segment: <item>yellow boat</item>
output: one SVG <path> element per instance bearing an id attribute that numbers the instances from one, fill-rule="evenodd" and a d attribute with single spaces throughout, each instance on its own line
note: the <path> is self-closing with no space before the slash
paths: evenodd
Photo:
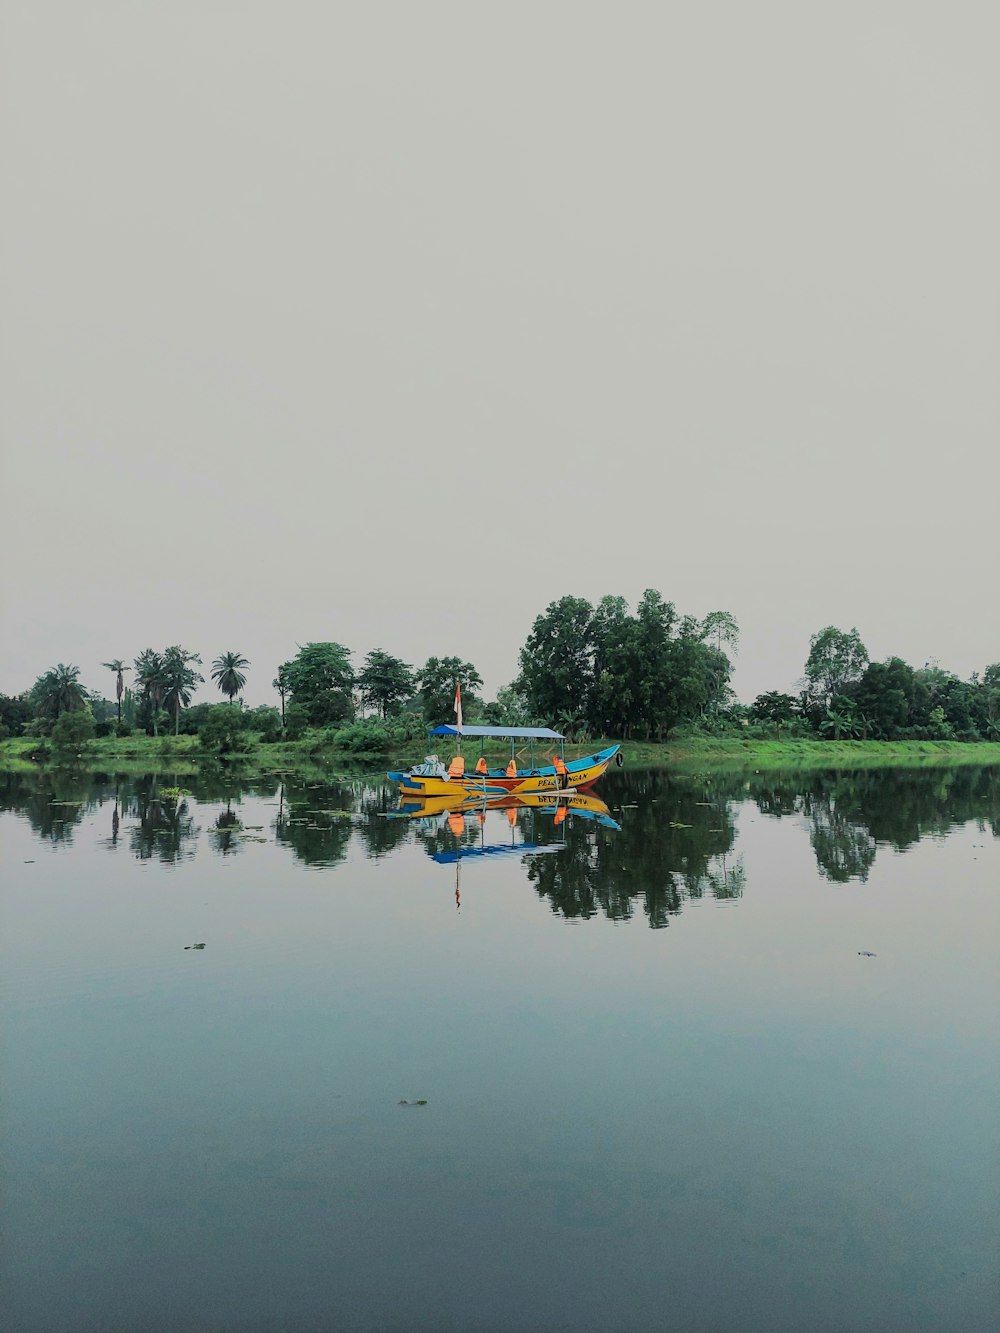
<path id="1" fill-rule="evenodd" d="M 586 788 L 596 782 L 612 762 L 621 763 L 621 746 L 614 745 L 583 757 L 564 761 L 565 774 L 558 774 L 554 765 L 529 766 L 510 776 L 503 768 L 489 769 L 484 773 L 471 772 L 453 775 L 438 761 L 431 757 L 408 771 L 389 772 L 388 777 L 398 784 L 403 797 L 459 797 L 467 794 L 488 801 L 507 795 L 521 796 L 538 793 L 556 793 L 561 790 Z M 513 747 L 518 740 L 558 741 L 563 749 L 564 737 L 548 728 L 506 728 L 442 726 L 433 730 L 430 735 L 477 738 L 510 739 Z"/>

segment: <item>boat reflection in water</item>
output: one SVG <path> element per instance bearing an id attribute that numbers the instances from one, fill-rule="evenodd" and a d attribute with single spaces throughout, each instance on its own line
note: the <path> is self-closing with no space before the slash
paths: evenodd
<path id="1" fill-rule="evenodd" d="M 563 794 L 534 793 L 517 796 L 508 795 L 487 801 L 470 795 L 463 798 L 443 796 L 421 799 L 402 800 L 397 810 L 388 812 L 387 818 L 419 821 L 429 833 L 440 834 L 445 828 L 454 836 L 454 845 L 429 853 L 437 864 L 452 864 L 456 866 L 455 895 L 456 907 L 461 907 L 461 863 L 469 859 L 533 856 L 557 853 L 566 849 L 565 828 L 571 820 L 587 821 L 618 832 L 621 827 L 612 817 L 606 803 L 592 795 L 575 792 Z M 502 815 L 508 827 L 508 837 L 487 841 L 486 828 L 488 814 Z M 536 841 L 537 821 L 544 821 L 545 833 L 559 829 L 560 835 L 553 841 Z"/>

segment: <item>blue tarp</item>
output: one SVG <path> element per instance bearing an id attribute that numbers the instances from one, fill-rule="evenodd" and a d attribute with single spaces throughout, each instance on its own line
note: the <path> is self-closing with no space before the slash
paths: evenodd
<path id="1" fill-rule="evenodd" d="M 455 736 L 485 738 L 552 739 L 564 739 L 561 734 L 547 728 L 499 727 L 465 726 L 459 728 L 453 725 L 442 725 L 428 732 L 432 736 Z"/>

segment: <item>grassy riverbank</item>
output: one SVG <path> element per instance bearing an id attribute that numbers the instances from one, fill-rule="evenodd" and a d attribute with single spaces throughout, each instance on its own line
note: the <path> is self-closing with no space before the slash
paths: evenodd
<path id="1" fill-rule="evenodd" d="M 769 770 L 794 768 L 843 769 L 882 767 L 922 767 L 1000 764 L 1000 742 L 915 741 L 894 742 L 849 740 L 833 741 L 802 739 L 779 741 L 733 738 L 692 738 L 679 743 L 650 744 L 625 742 L 623 748 L 626 762 L 637 766 L 665 764 L 686 768 L 712 766 Z"/>
<path id="2" fill-rule="evenodd" d="M 625 764 L 638 767 L 674 766 L 688 770 L 716 767 L 768 770 L 793 768 L 844 769 L 879 767 L 923 767 L 1000 764 L 1000 743 L 985 742 L 919 741 L 893 742 L 842 740 L 745 740 L 737 736 L 724 738 L 696 738 L 674 743 L 623 742 Z M 0 742 L 0 771 L 27 771 L 41 766 L 80 767 L 98 771 L 139 772 L 167 768 L 178 773 L 206 762 L 226 762 L 245 768 L 274 770 L 305 765 L 377 773 L 420 760 L 426 748 L 423 742 L 414 743 L 390 756 L 346 753 L 309 737 L 296 742 L 256 743 L 244 754 L 225 757 L 203 749 L 197 736 L 155 737 L 141 735 L 124 738 L 102 738 L 89 742 L 80 751 L 60 752 L 37 738 L 24 737 Z M 586 754 L 610 742 L 596 740 L 587 746 L 567 746 L 568 757 Z M 487 755 L 498 764 L 510 751 L 501 742 L 487 746 Z M 542 752 L 537 753 L 536 762 L 545 762 Z"/>

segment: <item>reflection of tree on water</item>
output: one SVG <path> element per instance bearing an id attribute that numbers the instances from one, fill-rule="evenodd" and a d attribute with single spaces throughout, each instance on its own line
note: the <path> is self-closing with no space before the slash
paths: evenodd
<path id="1" fill-rule="evenodd" d="M 286 779 L 274 829 L 277 842 L 291 848 L 299 859 L 310 865 L 332 866 L 346 859 L 352 828 L 351 814 L 354 807 L 354 791 L 351 785 L 333 781 L 320 781 L 288 773 Z"/>
<path id="2" fill-rule="evenodd" d="M 134 854 L 140 860 L 157 859 L 166 863 L 172 863 L 194 855 L 194 841 L 198 831 L 182 789 L 163 785 L 163 780 L 153 774 L 136 780 L 132 804 L 132 812 L 136 821 L 129 828 L 130 844 Z M 172 790 L 176 795 L 164 794 Z"/>
<path id="3" fill-rule="evenodd" d="M 86 775 L 70 770 L 43 770 L 28 774 L 0 773 L 0 809 L 16 811 L 25 817 L 36 834 L 54 845 L 71 844 L 76 827 L 84 814 L 95 805 Z"/>
<path id="4" fill-rule="evenodd" d="M 383 783 L 361 786 L 356 793 L 357 807 L 362 817 L 356 828 L 369 858 L 376 860 L 386 855 L 407 840 L 409 832 L 406 821 L 387 819 L 386 815 L 398 808 L 398 790 Z"/>
<path id="5" fill-rule="evenodd" d="M 877 769 L 849 772 L 771 773 L 746 778 L 749 790 L 762 813 L 776 817 L 795 814 L 809 821 L 810 838 L 822 875 L 840 884 L 855 879 L 866 881 L 880 843 L 903 851 L 928 836 L 940 836 L 969 821 L 1000 837 L 1000 772 L 997 768 L 965 767 L 922 770 Z"/>
<path id="6" fill-rule="evenodd" d="M 611 772 L 597 788 L 623 826 L 618 833 L 572 815 L 557 825 L 551 812 L 520 810 L 518 828 L 524 840 L 561 846 L 549 856 L 524 858 L 525 874 L 558 913 L 578 919 L 600 914 L 626 921 L 641 908 L 653 926 L 664 926 L 688 898 L 738 899 L 745 885 L 742 862 L 733 858 L 735 807 L 750 798 L 767 818 L 793 817 L 805 824 L 821 874 L 836 884 L 868 877 L 880 844 L 904 850 L 925 837 L 942 835 L 968 822 L 1000 838 L 1000 768 L 971 767 L 840 772 L 723 772 L 693 777 L 663 772 Z M 137 857 L 172 862 L 194 853 L 197 832 L 187 791 L 201 802 L 219 802 L 223 819 L 207 842 L 214 850 L 230 850 L 244 841 L 232 835 L 244 796 L 275 797 L 274 837 L 308 865 L 337 865 L 347 857 L 354 811 L 359 844 L 368 857 L 382 858 L 413 837 L 431 854 L 456 848 L 456 836 L 445 823 L 426 824 L 381 817 L 397 808 L 397 792 L 383 784 L 322 780 L 304 772 L 250 776 L 220 765 L 208 765 L 195 773 L 153 772 L 140 777 L 57 769 L 0 774 L 0 808 L 24 815 L 37 836 L 55 847 L 69 844 L 84 815 L 109 807 L 99 822 L 104 847 L 128 846 Z M 461 844 L 470 848 L 482 840 L 481 826 L 471 817 L 462 823 Z"/>
<path id="7" fill-rule="evenodd" d="M 238 835 L 242 830 L 243 826 L 239 817 L 232 809 L 231 798 L 227 803 L 226 809 L 218 813 L 211 830 L 215 843 L 216 848 L 224 855 L 239 850 L 240 842 Z"/>
<path id="8" fill-rule="evenodd" d="M 640 902 L 652 928 L 666 927 L 671 916 L 680 912 L 684 899 L 701 897 L 707 892 L 717 898 L 731 899 L 741 897 L 745 877 L 741 860 L 728 861 L 736 836 L 727 800 L 712 777 L 695 783 L 674 779 L 663 773 L 616 775 L 610 799 L 623 805 L 620 833 L 573 820 L 571 815 L 565 826 L 565 850 L 554 856 L 527 859 L 527 874 L 540 896 L 548 898 L 554 911 L 568 918 L 589 918 L 600 913 L 614 920 L 630 920 Z M 538 841 L 561 834 L 540 832 Z"/>

